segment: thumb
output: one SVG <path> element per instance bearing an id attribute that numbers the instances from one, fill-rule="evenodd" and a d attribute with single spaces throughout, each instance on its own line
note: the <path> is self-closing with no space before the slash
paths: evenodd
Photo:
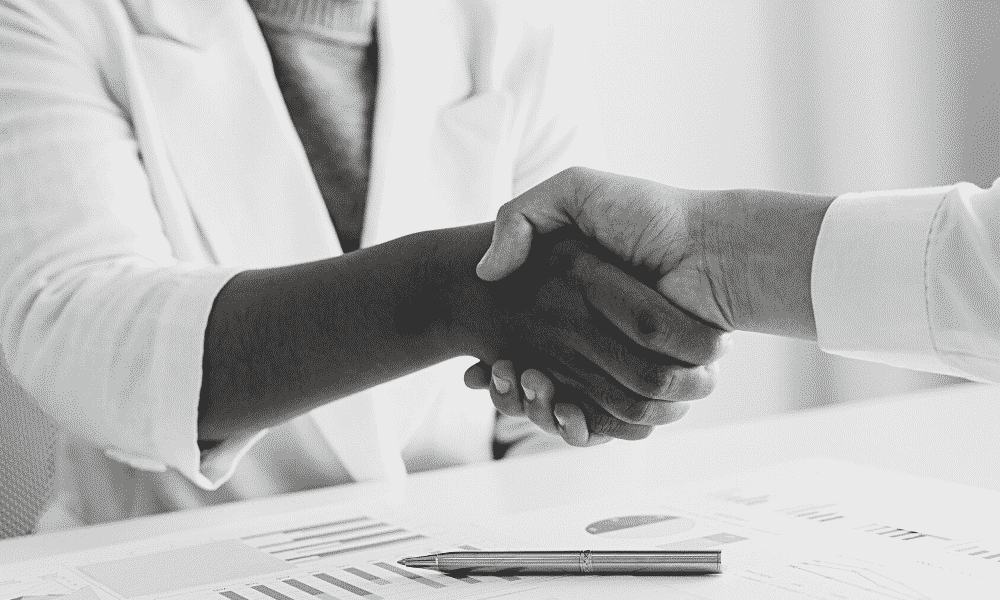
<path id="1" fill-rule="evenodd" d="M 536 230 L 540 233 L 547 233 L 557 228 L 574 222 L 576 212 L 574 204 L 581 177 L 585 176 L 593 177 L 590 171 L 577 168 L 569 168 L 530 189 L 501 207 L 496 220 L 491 245 L 477 266 L 477 275 L 485 281 L 495 281 L 507 276 L 523 264 L 529 254 L 532 238 Z"/>
<path id="2" fill-rule="evenodd" d="M 491 244 L 487 251 L 478 264 L 476 270 L 479 277 L 486 281 L 496 281 L 510 274 L 523 264 L 529 253 L 534 230 L 531 224 L 524 215 L 516 211 L 510 211 L 505 218 L 503 209 L 496 220 Z"/>

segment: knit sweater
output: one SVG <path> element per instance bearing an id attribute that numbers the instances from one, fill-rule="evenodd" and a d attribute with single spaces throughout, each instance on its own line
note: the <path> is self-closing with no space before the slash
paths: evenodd
<path id="1" fill-rule="evenodd" d="M 292 120 L 301 140 L 344 251 L 348 252 L 359 248 L 367 198 L 372 124 L 377 76 L 377 50 L 373 31 L 375 12 L 374 0 L 249 0 L 270 51 L 276 77 Z"/>

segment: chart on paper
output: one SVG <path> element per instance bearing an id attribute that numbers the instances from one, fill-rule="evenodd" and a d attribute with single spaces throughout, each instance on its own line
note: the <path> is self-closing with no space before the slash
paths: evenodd
<path id="1" fill-rule="evenodd" d="M 9 566 L 19 577 L 0 582 L 0 600 L 30 599 L 77 600 L 69 595 L 79 589 L 94 593 L 87 597 L 108 600 L 309 600 L 481 599 L 501 597 L 516 599 L 542 598 L 555 600 L 594 597 L 646 598 L 651 594 L 666 598 L 699 598 L 680 594 L 667 579 L 638 581 L 633 578 L 575 578 L 563 576 L 460 576 L 403 567 L 396 563 L 401 557 L 451 550 L 510 549 L 505 542 L 468 532 L 446 532 L 432 527 L 348 512 L 344 506 L 336 510 L 311 511 L 283 518 L 271 525 L 235 536 L 231 530 L 214 530 L 174 535 L 82 553 L 64 555 L 53 560 Z"/>
<path id="2" fill-rule="evenodd" d="M 538 548 L 555 546 L 687 550 L 719 549 L 723 552 L 724 578 L 697 583 L 696 597 L 723 598 L 762 597 L 776 600 L 805 597 L 832 600 L 925 600 L 931 598 L 999 598 L 1000 591 L 1000 537 L 980 526 L 982 538 L 970 539 L 960 526 L 953 507 L 964 507 L 963 520 L 971 527 L 992 522 L 998 495 L 984 496 L 971 505 L 967 490 L 956 490 L 941 482 L 911 481 L 904 477 L 826 461 L 806 461 L 752 474 L 675 488 L 660 498 L 616 497 L 516 515 L 495 524 L 496 530 L 525 529 L 535 532 L 533 542 Z"/>
<path id="3" fill-rule="evenodd" d="M 279 600 L 514 599 L 653 598 L 699 600 L 757 597 L 779 600 L 807 597 L 822 600 L 860 600 L 995 599 L 1000 585 L 1000 525 L 990 528 L 998 498 L 938 489 L 934 482 L 909 482 L 881 473 L 862 472 L 823 463 L 803 463 L 724 480 L 672 488 L 660 498 L 607 498 L 514 515 L 467 530 L 451 531 L 391 513 L 373 514 L 347 504 L 139 541 L 0 568 L 0 600 Z M 397 559 L 441 550 L 510 549 L 722 549 L 724 574 L 699 577 L 455 576 L 399 566 Z"/>

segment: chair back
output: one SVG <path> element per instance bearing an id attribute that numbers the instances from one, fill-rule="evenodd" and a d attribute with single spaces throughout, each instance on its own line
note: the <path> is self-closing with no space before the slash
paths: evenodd
<path id="1" fill-rule="evenodd" d="M 52 495 L 54 487 L 56 436 L 56 426 L 37 406 L 10 373 L 0 350 L 0 539 L 25 535 L 31 533 Z"/>

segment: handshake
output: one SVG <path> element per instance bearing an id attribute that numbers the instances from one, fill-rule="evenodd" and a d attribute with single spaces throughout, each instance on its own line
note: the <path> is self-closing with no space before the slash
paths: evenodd
<path id="1" fill-rule="evenodd" d="M 810 339 L 816 338 L 810 291 L 811 262 L 820 225 L 832 197 L 740 190 L 716 192 L 676 189 L 657 182 L 571 167 L 502 206 L 494 226 L 492 243 L 475 270 L 491 291 L 490 306 L 504 306 L 504 318 L 491 320 L 492 326 L 474 325 L 475 315 L 467 315 L 468 326 L 480 329 L 474 337 L 492 341 L 475 354 L 483 360 L 465 373 L 466 386 L 489 390 L 496 408 L 507 416 L 527 415 L 536 425 L 578 447 L 598 444 L 613 438 L 634 440 L 646 437 L 655 426 L 674 422 L 685 414 L 688 401 L 706 397 L 716 385 L 717 361 L 731 344 L 731 331 L 739 329 Z"/>

